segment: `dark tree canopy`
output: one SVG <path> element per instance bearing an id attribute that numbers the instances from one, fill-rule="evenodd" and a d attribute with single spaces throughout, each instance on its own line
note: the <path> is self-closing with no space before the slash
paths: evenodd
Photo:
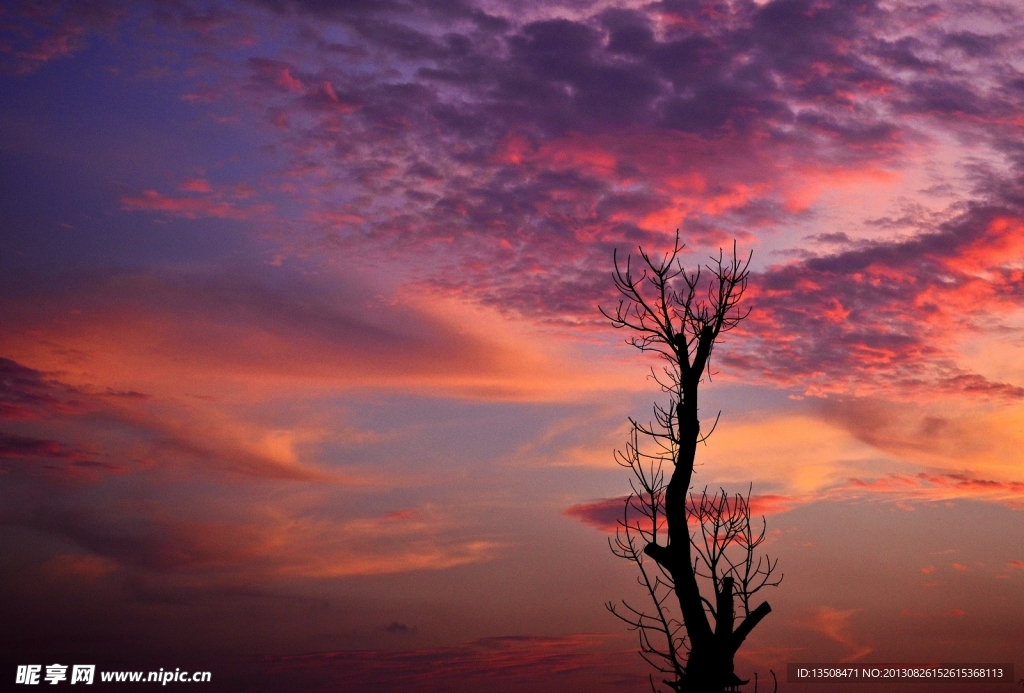
<path id="1" fill-rule="evenodd" d="M 639 634 L 641 655 L 662 674 L 663 682 L 679 692 L 718 693 L 746 684 L 735 675 L 733 657 L 749 633 L 772 610 L 766 601 L 751 610 L 751 597 L 763 587 L 780 584 L 774 573 L 776 565 L 766 556 L 757 558 L 757 549 L 765 538 L 765 522 L 757 530 L 751 518 L 750 494 L 690 493 L 697 446 L 711 434 L 701 432 L 697 392 L 710 368 L 711 355 L 719 337 L 739 324 L 749 314 L 738 307 L 748 282 L 750 257 L 741 260 L 734 245 L 731 259 L 722 252 L 703 267 L 687 272 L 679 258 L 683 248 L 678 235 L 671 250 L 660 260 L 639 249 L 639 264 L 628 257 L 623 267 L 615 255 L 614 282 L 622 298 L 613 311 L 600 310 L 615 326 L 633 332 L 626 342 L 640 350 L 658 353 L 663 361 L 662 371 L 653 375 L 670 401 L 654 405 L 654 421 L 645 425 L 631 419 L 632 432 L 625 450 L 616 453 L 619 464 L 632 470 L 631 489 L 612 548 L 615 554 L 638 564 L 640 584 L 645 587 L 653 603 L 646 609 L 608 604 L 609 609 Z M 678 604 L 679 621 L 671 596 Z M 741 610 L 737 626 L 737 599 Z M 701 582 L 710 596 L 702 594 Z"/>

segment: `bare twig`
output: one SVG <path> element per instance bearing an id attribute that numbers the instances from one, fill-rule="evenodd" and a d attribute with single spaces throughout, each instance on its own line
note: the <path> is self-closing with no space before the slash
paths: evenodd
<path id="1" fill-rule="evenodd" d="M 631 419 L 631 434 L 624 450 L 615 452 L 617 462 L 632 472 L 631 487 L 615 537 L 609 541 L 613 554 L 637 564 L 639 584 L 646 590 L 652 606 L 647 610 L 609 603 L 608 609 L 638 634 L 641 656 L 664 677 L 663 682 L 674 690 L 713 691 L 735 690 L 742 683 L 732 672 L 732 656 L 752 628 L 771 610 L 766 602 L 751 610 L 750 597 L 765 587 L 778 585 L 783 576 L 775 576 L 777 562 L 756 553 L 766 537 L 764 517 L 758 529 L 750 516 L 750 493 L 729 495 L 726 491 L 689 493 L 696 444 L 705 441 L 716 428 L 718 416 L 708 432 L 701 434 L 696 397 L 705 373 L 711 376 L 710 361 L 718 336 L 736 327 L 750 312 L 738 308 L 747 286 L 751 256 L 740 258 L 734 242 L 730 258 L 722 251 L 702 268 L 686 271 L 679 258 L 684 248 L 677 232 L 673 246 L 660 258 L 639 250 L 640 263 L 614 255 L 613 283 L 622 297 L 612 310 L 599 309 L 614 327 L 630 331 L 626 342 L 641 351 L 657 353 L 665 363 L 660 373 L 652 368 L 651 376 L 668 397 L 667 404 L 654 404 L 653 421 L 643 424 Z M 742 608 L 742 621 L 734 630 L 734 604 L 737 597 Z M 652 691 L 658 690 L 651 675 Z M 655 570 L 646 559 L 653 558 Z"/>

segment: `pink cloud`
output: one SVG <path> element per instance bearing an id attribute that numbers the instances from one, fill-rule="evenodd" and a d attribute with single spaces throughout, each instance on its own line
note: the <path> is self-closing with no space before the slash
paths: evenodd
<path id="1" fill-rule="evenodd" d="M 624 518 L 626 496 L 601 499 L 587 503 L 577 504 L 563 510 L 562 514 L 603 532 L 612 533 L 619 529 Z M 750 508 L 752 516 L 763 516 L 784 513 L 809 500 L 805 497 L 787 496 L 775 494 L 750 495 Z M 639 522 L 644 525 L 648 523 L 635 507 L 631 507 L 625 519 L 631 524 Z"/>
<path id="2" fill-rule="evenodd" d="M 209 182 L 204 179 L 187 179 L 178 187 L 182 192 L 203 193 L 210 193 L 212 189 Z"/>
<path id="3" fill-rule="evenodd" d="M 1016 508 L 1024 504 L 1024 482 L 980 478 L 960 473 L 928 473 L 922 472 L 915 475 L 903 474 L 893 474 L 873 479 L 849 479 L 846 484 L 829 490 L 825 494 L 833 498 L 851 497 L 864 497 L 865 492 L 883 497 L 915 502 L 934 502 L 961 499 L 979 500 L 1004 504 Z"/>
<path id="4" fill-rule="evenodd" d="M 0 10 L 3 25 L 0 37 L 0 67 L 17 75 L 28 75 L 54 61 L 74 55 L 86 46 L 90 35 L 110 28 L 124 16 L 123 10 L 112 5 L 102 4 L 85 6 L 78 4 L 67 6 L 58 3 L 22 2 Z"/>
<path id="5" fill-rule="evenodd" d="M 735 343 L 724 357 L 727 363 L 768 382 L 800 388 L 813 395 L 882 393 L 903 398 L 933 398 L 942 394 L 1008 399 L 1024 398 L 1024 388 L 1014 384 L 994 381 L 954 365 L 960 338 L 986 320 L 998 320 L 1001 313 L 1019 306 L 1018 292 L 1013 289 L 1020 253 L 1020 222 L 990 210 L 972 209 L 942 228 L 904 241 L 874 244 L 859 249 L 769 269 L 752 284 L 749 304 L 755 308 Z"/>
<path id="6" fill-rule="evenodd" d="M 623 520 L 626 496 L 602 499 L 597 501 L 570 506 L 563 511 L 563 515 L 580 521 L 587 525 L 604 532 L 613 533 L 619 528 L 619 522 Z"/>
<path id="7" fill-rule="evenodd" d="M 677 225 L 696 246 L 713 246 L 738 236 L 746 241 L 811 213 L 821 192 L 863 182 L 885 184 L 895 179 L 893 171 L 922 151 L 919 137 L 904 120 L 879 116 L 891 109 L 853 108 L 857 98 L 900 105 L 919 117 L 947 120 L 949 112 L 972 113 L 969 85 L 944 81 L 928 70 L 919 82 L 903 80 L 902 71 L 918 65 L 867 39 L 872 27 L 895 22 L 916 35 L 918 24 L 902 11 L 854 13 L 836 4 L 810 18 L 790 8 L 728 10 L 714 31 L 702 18 L 682 13 L 640 52 L 619 54 L 614 38 L 621 16 L 519 24 L 504 16 L 465 41 L 458 55 L 430 30 L 449 21 L 430 10 L 403 28 L 404 43 L 374 30 L 390 13 L 383 7 L 344 15 L 360 39 L 356 44 L 280 55 L 266 48 L 246 62 L 246 85 L 254 106 L 283 129 L 278 145 L 294 155 L 288 173 L 296 173 L 309 204 L 304 218 L 321 229 L 325 248 L 350 254 L 387 248 L 415 255 L 425 268 L 415 280 L 475 300 L 576 326 L 597 322 L 592 307 L 608 290 L 597 276 L 623 238 L 656 246 Z M 884 392 L 910 398 L 947 394 L 1020 399 L 1024 389 L 955 366 L 956 336 L 979 316 L 973 305 L 994 313 L 1017 305 L 1012 257 L 1021 253 L 1019 225 L 1008 202 L 1003 210 L 973 206 L 956 219 L 921 226 L 912 237 L 859 246 L 770 268 L 751 287 L 750 345 L 724 353 L 728 363 L 768 384 L 803 389 L 806 394 Z M 228 193 L 204 197 L 174 197 L 150 190 L 122 199 L 124 210 L 245 220 L 272 210 L 237 205 Z M 795 60 L 761 31 L 772 12 L 784 13 L 794 33 L 832 36 L 836 41 L 807 41 L 808 60 Z M 168 12 L 165 21 L 207 34 L 222 27 L 246 24 L 245 12 L 201 14 L 186 8 Z M 708 41 L 700 59 L 721 69 L 680 70 L 657 57 L 667 50 L 688 54 L 681 25 Z M 729 78 L 735 45 L 755 45 L 747 69 L 779 76 L 735 84 Z M 570 37 L 589 47 L 571 60 L 557 50 L 548 57 L 565 72 L 558 78 L 535 62 L 534 48 L 568 45 Z M 1012 127 L 1010 102 L 1000 102 L 982 127 Z M 343 205 L 325 202 L 332 188 L 355 191 Z M 933 87 L 958 107 L 947 112 L 928 96 Z M 410 74 L 401 96 L 385 75 Z M 714 109 L 692 94 L 725 94 Z M 355 67 L 372 54 L 379 73 Z M 971 71 L 993 65 L 979 52 Z M 494 60 L 493 44 L 506 46 L 505 59 Z M 599 74 L 620 86 L 607 94 Z M 791 103 L 814 104 L 795 117 Z"/>
<path id="8" fill-rule="evenodd" d="M 883 477 L 867 479 L 851 478 L 842 483 L 830 486 L 814 492 L 787 495 L 783 494 L 751 495 L 750 502 L 752 514 L 765 516 L 787 512 L 802 505 L 824 501 L 842 501 L 867 498 L 894 502 L 912 510 L 913 506 L 906 503 L 930 503 L 962 499 L 978 500 L 1003 504 L 1016 508 L 1024 506 L 1024 482 L 988 479 L 957 473 L 921 473 L 915 474 L 890 474 Z M 563 511 L 564 516 L 572 518 L 601 531 L 613 533 L 622 521 L 625 496 L 602 499 L 571 506 Z M 921 570 L 927 575 L 934 571 L 934 566 L 929 566 Z M 971 570 L 966 566 L 960 566 L 957 570 Z"/>
<path id="9" fill-rule="evenodd" d="M 267 203 L 245 207 L 238 207 L 225 200 L 188 197 L 174 197 L 166 196 L 154 190 L 148 190 L 135 197 L 128 196 L 120 198 L 122 209 L 129 211 L 158 212 L 189 219 L 208 217 L 238 220 L 251 219 L 268 213 L 273 207 Z"/>
<path id="10" fill-rule="evenodd" d="M 302 82 L 291 75 L 290 68 L 283 68 L 278 74 L 276 84 L 290 91 L 303 92 L 304 88 Z"/>

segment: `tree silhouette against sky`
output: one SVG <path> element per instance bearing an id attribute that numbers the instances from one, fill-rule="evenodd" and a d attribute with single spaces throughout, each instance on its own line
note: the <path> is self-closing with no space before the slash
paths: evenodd
<path id="1" fill-rule="evenodd" d="M 734 672 L 734 655 L 752 629 L 772 610 L 766 601 L 751 610 L 751 597 L 763 587 L 780 584 L 774 575 L 776 564 L 756 554 L 766 535 L 764 519 L 757 530 L 751 518 L 750 494 L 690 493 L 697 445 L 712 433 L 714 425 L 704 434 L 699 420 L 698 389 L 709 369 L 711 354 L 720 335 L 736 327 L 749 313 L 738 308 L 748 283 L 750 256 L 741 260 L 734 244 L 731 259 L 722 252 L 703 268 L 687 271 L 678 258 L 683 249 L 677 232 L 673 248 L 660 260 L 639 249 L 639 270 L 628 256 L 624 266 L 614 257 L 614 282 L 622 297 L 614 311 L 600 310 L 617 327 L 633 331 L 627 342 L 642 351 L 660 354 L 665 365 L 653 377 L 669 398 L 668 405 L 654 404 L 654 421 L 645 425 L 631 419 L 632 429 L 626 449 L 616 453 L 618 463 L 632 471 L 632 493 L 627 497 L 612 549 L 615 554 L 636 563 L 640 573 L 638 580 L 652 600 L 648 608 L 609 604 L 608 609 L 639 633 L 641 655 L 658 671 L 663 682 L 678 692 L 719 693 L 746 684 Z M 670 598 L 675 594 L 681 621 Z M 651 675 L 651 689 L 658 689 Z M 737 600 L 741 611 L 737 622 Z"/>

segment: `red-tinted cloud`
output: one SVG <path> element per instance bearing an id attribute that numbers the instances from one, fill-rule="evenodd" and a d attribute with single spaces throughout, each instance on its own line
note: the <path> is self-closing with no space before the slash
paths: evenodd
<path id="1" fill-rule="evenodd" d="M 839 661 L 844 662 L 854 662 L 862 658 L 871 652 L 873 648 L 858 642 L 857 637 L 851 633 L 850 619 L 858 612 L 854 609 L 842 610 L 829 607 L 819 607 L 807 623 L 809 627 L 819 632 L 826 637 L 842 645 L 847 651 L 847 655 Z"/>
<path id="2" fill-rule="evenodd" d="M 1000 503 L 1016 509 L 1024 508 L 1024 482 L 980 478 L 970 474 L 921 472 L 916 474 L 894 473 L 874 478 L 852 478 L 814 492 L 788 495 L 784 494 L 750 495 L 751 514 L 764 516 L 784 513 L 803 505 L 822 501 L 881 500 L 903 503 L 925 503 L 958 500 L 969 500 Z M 620 527 L 626 497 L 608 498 L 571 506 L 563 511 L 563 515 L 570 517 L 601 531 L 613 533 Z M 640 519 L 631 513 L 630 520 Z"/>
<path id="3" fill-rule="evenodd" d="M 731 366 L 753 372 L 766 381 L 799 387 L 812 394 L 881 392 L 894 397 L 924 397 L 955 394 L 1014 399 L 1024 398 L 1024 387 L 990 380 L 956 366 L 956 350 L 964 334 L 980 333 L 1002 313 L 1015 311 L 1021 304 L 1019 271 L 1021 222 L 1006 209 L 975 206 L 937 230 L 904 241 L 870 244 L 866 247 L 771 269 L 758 277 L 749 296 L 753 312 L 724 361 Z"/>
<path id="4" fill-rule="evenodd" d="M 266 214 L 272 207 L 268 204 L 240 206 L 230 200 L 200 197 L 173 197 L 164 195 L 154 190 L 147 190 L 136 196 L 128 196 L 121 198 L 122 208 L 127 211 L 157 212 L 189 219 L 208 217 L 238 220 L 246 220 Z M 192 192 L 207 192 L 207 189 L 196 189 L 198 181 L 189 181 L 183 189 Z"/>
<path id="5" fill-rule="evenodd" d="M 245 74 L 220 72 L 218 91 L 265 114 L 281 131 L 275 144 L 288 153 L 284 172 L 307 221 L 301 232 L 345 254 L 382 251 L 411 254 L 424 266 L 416 279 L 512 310 L 574 322 L 593 320 L 593 304 L 608 294 L 603 275 L 613 246 L 657 245 L 678 225 L 695 245 L 710 246 L 807 221 L 816 196 L 849 180 L 894 179 L 931 145 L 929 127 L 976 130 L 1012 159 L 1013 115 L 1021 97 L 999 66 L 1014 44 L 1012 37 L 966 33 L 956 20 L 965 10 L 952 1 L 943 13 L 887 7 L 868 0 L 827 4 L 798 1 L 724 6 L 708 13 L 672 4 L 639 10 L 563 11 L 539 21 L 496 5 L 440 9 L 415 3 L 326 7 L 317 2 L 262 3 L 264 10 L 202 11 L 187 4 L 159 11 L 160 22 L 210 42 L 217 32 L 262 22 L 305 22 L 294 46 L 280 53 L 261 45 L 244 60 Z M 174 197 L 152 189 L 122 197 L 124 209 L 156 211 L 187 218 L 251 219 L 264 209 L 214 197 Z M 874 365 L 932 353 L 869 326 L 847 338 L 848 361 Z M 852 297 L 842 292 L 805 305 L 806 320 L 861 319 Z M 947 367 L 944 375 L 924 378 L 953 390 L 990 391 L 998 387 Z M 978 170 L 979 198 L 1009 203 L 1009 178 Z M 765 274 L 765 297 L 807 286 L 790 271 Z M 352 41 L 336 42 L 330 26 L 352 34 Z M 828 360 L 808 357 L 800 374 Z M 784 327 L 809 329 L 791 314 Z M 289 238 L 288 251 L 309 246 Z M 869 281 L 845 287 L 856 295 Z"/>
<path id="6" fill-rule="evenodd" d="M 603 499 L 591 502 L 571 506 L 563 511 L 563 515 L 580 521 L 587 525 L 612 534 L 619 528 L 624 516 L 626 496 Z M 627 519 L 634 519 L 632 512 Z"/>
<path id="7" fill-rule="evenodd" d="M 293 157 L 283 175 L 305 208 L 305 229 L 333 252 L 415 254 L 423 271 L 414 280 L 448 293 L 564 324 L 598 324 L 594 304 L 610 299 L 606 274 L 612 249 L 658 248 L 676 226 L 696 249 L 727 244 L 732 237 L 755 245 L 775 230 L 814 221 L 819 196 L 847 185 L 895 183 L 931 150 L 933 130 L 977 132 L 1012 159 L 1012 118 L 1022 99 L 1011 83 L 980 92 L 1013 41 L 1006 37 L 974 38 L 937 13 L 924 31 L 920 12 L 869 2 L 818 4 L 802 1 L 722 7 L 712 16 L 672 5 L 648 11 L 616 9 L 531 21 L 467 5 L 448 12 L 414 4 L 328 8 L 300 1 L 290 6 L 297 15 L 348 28 L 359 40 L 341 46 L 312 29 L 294 56 L 258 55 L 247 60 L 247 87 Z M 795 262 L 767 269 L 752 281 L 746 346 L 728 354 L 730 367 L 811 394 L 883 392 L 918 398 L 938 394 L 1019 399 L 1020 385 L 985 377 L 957 363 L 956 342 L 963 333 L 1018 305 L 1016 223 L 1021 216 L 1011 177 L 979 165 L 970 193 L 983 202 L 961 207 L 959 215 L 866 221 L 905 232 L 901 238 L 857 243 L 845 231 L 819 235 Z M 465 23 L 454 35 L 434 32 L 457 16 Z M 950 2 L 946 16 L 959 17 L 963 8 Z M 402 83 L 389 82 L 391 73 L 409 75 Z M 374 53 L 373 70 L 359 60 Z M 904 31 L 907 40 L 880 38 Z"/>
<path id="8" fill-rule="evenodd" d="M 89 379 L 96 389 L 129 392 L 152 387 L 147 381 L 175 382 L 178 391 L 186 380 L 196 380 L 192 387 L 203 389 L 204 373 L 215 380 L 239 378 L 259 383 L 304 381 L 345 388 L 384 385 L 500 396 L 552 391 L 554 380 L 568 375 L 537 343 L 490 327 L 499 322 L 483 313 L 411 298 L 393 301 L 354 285 L 324 291 L 304 280 L 286 280 L 287 286 L 274 286 L 256 277 L 135 273 L 83 278 L 72 288 L 57 287 L 34 303 L 10 304 L 9 332 L 0 342 L 8 353 L 41 354 L 52 369 L 71 367 L 78 371 L 83 360 L 95 360 Z M 77 364 L 63 355 L 68 350 L 77 350 Z M 95 368 L 105 372 L 104 382 L 95 382 Z M 77 305 L 75 311 L 67 312 L 68 301 Z M 64 351 L 52 349 L 49 344 L 61 344 Z M 121 366 L 124 362 L 135 364 L 130 370 Z M 112 356 L 125 349 L 123 357 Z"/>
<path id="9" fill-rule="evenodd" d="M 0 401 L 6 420 L 31 422 L 36 430 L 60 431 L 87 415 L 126 434 L 126 438 L 102 436 L 104 450 L 83 450 L 96 447 L 92 442 L 84 446 L 44 438 L 0 432 L 0 457 L 7 459 L 44 459 L 68 462 L 73 467 L 95 471 L 124 471 L 129 467 L 153 465 L 155 459 L 171 465 L 196 464 L 243 476 L 285 479 L 328 480 L 324 473 L 276 458 L 258 445 L 247 444 L 227 434 L 225 421 L 218 427 L 204 426 L 183 410 L 161 415 L 147 405 L 152 398 L 144 393 L 95 387 L 94 383 L 84 387 L 73 387 L 8 359 L 0 359 L 0 367 L 5 375 Z M 32 467 L 18 467 L 21 473 L 31 472 Z M 84 433 L 75 425 L 76 437 Z"/>
<path id="10" fill-rule="evenodd" d="M 0 460 L 25 460 L 38 459 L 77 462 L 90 461 L 91 454 L 66 445 L 57 441 L 0 433 Z"/>
<path id="11" fill-rule="evenodd" d="M 0 357 L 0 420 L 29 420 L 59 415 L 79 413 L 85 408 L 81 393 L 62 383 L 46 378 L 42 372 L 29 368 L 9 359 Z"/>
<path id="12" fill-rule="evenodd" d="M 854 497 L 869 497 L 874 494 L 897 499 L 926 502 L 958 499 L 977 500 L 1003 503 L 1015 508 L 1024 507 L 1024 481 L 986 479 L 963 473 L 922 473 L 914 475 L 904 474 L 891 474 L 884 477 L 869 479 L 850 478 L 845 486 L 829 493 Z"/>
<path id="13" fill-rule="evenodd" d="M 621 527 L 624 517 L 626 496 L 601 499 L 586 503 L 571 506 L 563 511 L 563 515 L 580 521 L 596 529 L 612 534 Z M 787 512 L 793 508 L 811 500 L 807 498 L 772 494 L 765 495 L 751 495 L 749 499 L 749 507 L 752 516 L 765 516 Z M 632 525 L 638 523 L 644 526 L 649 525 L 649 521 L 645 522 L 643 517 L 635 507 L 631 506 L 626 520 Z"/>
<path id="14" fill-rule="evenodd" d="M 42 0 L 28 0 L 0 9 L 0 69 L 22 76 L 27 75 L 58 59 L 66 58 L 80 51 L 86 44 L 92 33 L 108 29 L 123 17 L 123 11 L 113 3 L 73 3 L 67 4 Z"/>

